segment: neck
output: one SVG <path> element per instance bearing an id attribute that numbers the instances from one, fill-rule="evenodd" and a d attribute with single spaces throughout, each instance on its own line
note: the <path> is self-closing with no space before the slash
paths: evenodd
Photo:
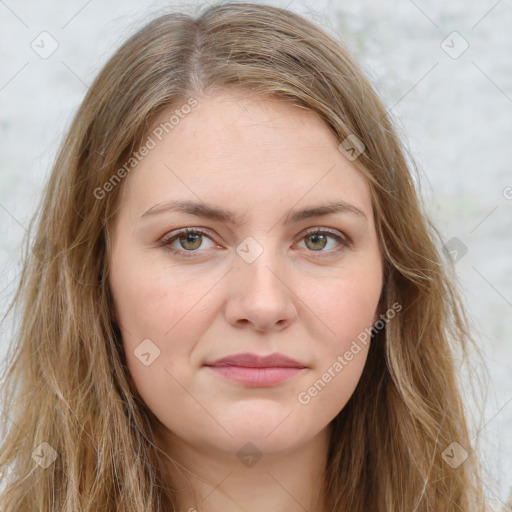
<path id="1" fill-rule="evenodd" d="M 161 449 L 168 454 L 172 454 L 172 458 L 166 459 L 166 478 L 174 492 L 172 498 L 177 510 L 188 512 L 259 512 L 266 510 L 293 512 L 313 511 L 318 512 L 326 511 L 323 480 L 326 466 L 330 431 L 328 426 L 312 439 L 285 452 L 260 452 L 255 448 L 253 452 L 250 447 L 242 448 L 240 454 L 224 453 L 192 445 L 166 430 Z"/>

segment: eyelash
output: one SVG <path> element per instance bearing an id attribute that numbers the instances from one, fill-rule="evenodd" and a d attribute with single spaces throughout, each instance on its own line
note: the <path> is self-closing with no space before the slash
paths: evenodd
<path id="1" fill-rule="evenodd" d="M 205 236 L 211 240 L 211 237 L 208 232 L 200 228 L 185 228 L 169 236 L 164 237 L 158 244 L 173 254 L 185 257 L 196 257 L 197 253 L 204 252 L 199 250 L 189 251 L 174 248 L 171 244 L 176 240 L 188 234 L 198 234 Z M 326 228 L 309 228 L 303 235 L 300 240 L 313 235 L 327 235 L 333 238 L 342 245 L 340 248 L 328 251 L 311 251 L 309 252 L 331 255 L 346 250 L 351 247 L 352 243 L 348 237 L 341 235 L 336 231 Z"/>

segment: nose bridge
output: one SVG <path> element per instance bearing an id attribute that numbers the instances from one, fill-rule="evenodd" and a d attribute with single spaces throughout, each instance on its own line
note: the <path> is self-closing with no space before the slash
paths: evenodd
<path id="1" fill-rule="evenodd" d="M 258 330 L 263 330 L 275 325 L 283 326 L 290 323 L 296 315 L 296 311 L 291 287 L 285 275 L 286 262 L 282 260 L 278 245 L 271 240 L 278 240 L 273 237 L 263 237 L 258 240 L 250 235 L 238 245 L 236 249 L 238 258 L 235 263 L 235 271 L 232 275 L 234 281 L 230 300 L 227 309 L 229 321 L 237 323 L 250 321 Z"/>
<path id="2" fill-rule="evenodd" d="M 279 278 L 279 273 L 283 273 L 284 265 L 280 258 L 279 247 L 272 241 L 277 239 L 270 236 L 256 238 L 249 236 L 237 246 L 236 251 L 239 258 L 236 264 L 244 281 L 252 286 L 261 287 L 281 288 L 282 284 Z"/>

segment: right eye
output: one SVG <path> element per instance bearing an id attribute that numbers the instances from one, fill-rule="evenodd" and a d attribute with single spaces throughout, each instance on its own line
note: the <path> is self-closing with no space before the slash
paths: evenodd
<path id="1" fill-rule="evenodd" d="M 172 232 L 161 240 L 160 245 L 163 246 L 174 254 L 186 257 L 193 257 L 198 252 L 204 252 L 197 250 L 203 245 L 203 238 L 208 238 L 211 242 L 211 239 L 204 230 L 197 228 L 187 228 L 174 232 Z M 173 244 L 177 241 L 182 247 L 178 248 Z"/>

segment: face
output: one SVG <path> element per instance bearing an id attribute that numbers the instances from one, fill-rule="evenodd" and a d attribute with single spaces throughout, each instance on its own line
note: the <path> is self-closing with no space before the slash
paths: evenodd
<path id="1" fill-rule="evenodd" d="M 197 97 L 198 105 L 163 136 L 124 180 L 114 226 L 109 278 L 129 370 L 143 401 L 165 427 L 169 439 L 215 453 L 234 454 L 249 441 L 265 454 L 298 448 L 321 433 L 346 404 L 360 379 L 370 345 L 356 340 L 378 319 L 377 307 L 382 287 L 382 267 L 367 180 L 338 149 L 338 141 L 318 115 L 275 99 L 235 96 L 226 92 Z M 274 357 L 264 360 L 232 358 L 241 354 L 285 356 L 295 362 Z M 227 357 L 225 364 L 214 363 Z"/>

